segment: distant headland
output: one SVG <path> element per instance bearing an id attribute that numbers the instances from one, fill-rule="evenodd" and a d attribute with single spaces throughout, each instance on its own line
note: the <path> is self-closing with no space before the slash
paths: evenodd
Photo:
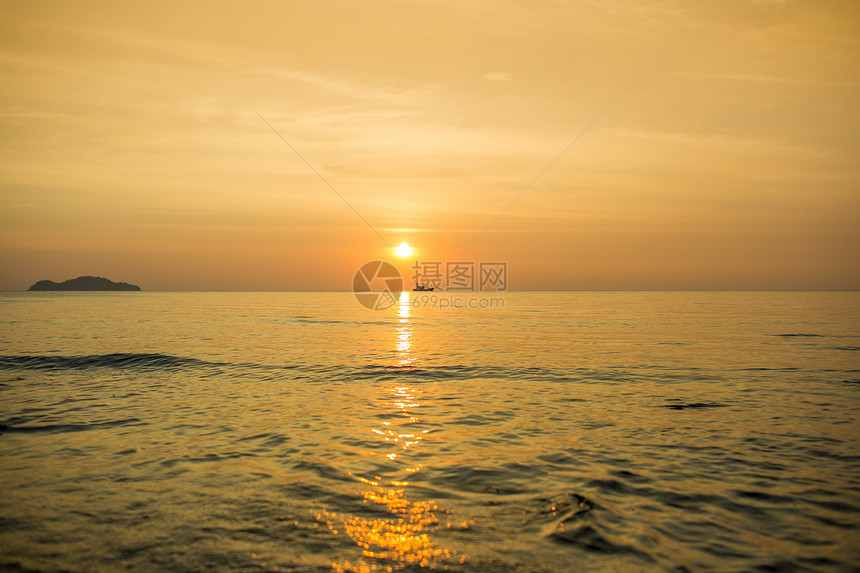
<path id="1" fill-rule="evenodd" d="M 82 276 L 59 283 L 49 280 L 41 280 L 29 287 L 28 291 L 141 291 L 139 286 L 122 282 L 117 283 L 103 277 L 83 276 Z"/>

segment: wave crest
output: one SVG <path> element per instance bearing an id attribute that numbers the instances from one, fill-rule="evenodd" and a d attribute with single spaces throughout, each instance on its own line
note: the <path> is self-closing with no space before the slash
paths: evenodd
<path id="1" fill-rule="evenodd" d="M 177 370 L 205 366 L 223 366 L 224 363 L 207 362 L 203 360 L 160 354 L 138 353 L 115 353 L 102 355 L 65 356 L 49 355 L 0 356 L 0 369 L 11 369 L 58 370 L 101 368 L 129 368 L 153 370 Z"/>

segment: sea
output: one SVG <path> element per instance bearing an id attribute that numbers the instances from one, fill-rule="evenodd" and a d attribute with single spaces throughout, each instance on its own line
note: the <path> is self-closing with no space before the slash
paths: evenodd
<path id="1" fill-rule="evenodd" d="M 405 292 L 375 311 L 364 307 L 350 292 L 4 292 L 0 302 L 0 571 L 255 571 L 334 572 L 847 571 L 860 571 L 860 292 L 518 292 L 463 295 Z"/>

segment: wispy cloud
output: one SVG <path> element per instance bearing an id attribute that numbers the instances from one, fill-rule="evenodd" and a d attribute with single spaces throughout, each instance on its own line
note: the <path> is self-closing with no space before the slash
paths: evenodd
<path id="1" fill-rule="evenodd" d="M 664 72 L 659 75 L 666 77 L 676 77 L 698 79 L 718 80 L 734 82 L 743 82 L 773 84 L 802 85 L 842 86 L 857 85 L 857 81 L 838 81 L 831 79 L 824 80 L 820 79 L 793 77 L 769 75 L 765 74 L 723 73 L 669 72 Z"/>
<path id="2" fill-rule="evenodd" d="M 512 80 L 512 76 L 508 73 L 504 72 L 492 72 L 483 75 L 483 78 L 491 81 L 504 82 L 509 82 Z"/>

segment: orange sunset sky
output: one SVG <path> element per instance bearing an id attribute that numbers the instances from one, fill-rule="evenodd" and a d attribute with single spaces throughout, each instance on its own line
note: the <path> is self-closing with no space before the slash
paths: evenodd
<path id="1" fill-rule="evenodd" d="M 455 1 L 368 0 L 360 2 L 3 2 L 0 23 L 0 123 L 0 289 L 24 289 L 41 278 L 59 281 L 88 273 L 158 289 L 349 290 L 355 268 L 369 259 L 394 258 L 386 244 L 410 243 L 421 260 L 507 261 L 512 289 L 860 289 L 860 2 L 800 1 Z M 585 127 L 606 112 L 474 246 L 473 240 Z M 384 242 L 260 119 L 258 112 L 382 235 Z"/>

